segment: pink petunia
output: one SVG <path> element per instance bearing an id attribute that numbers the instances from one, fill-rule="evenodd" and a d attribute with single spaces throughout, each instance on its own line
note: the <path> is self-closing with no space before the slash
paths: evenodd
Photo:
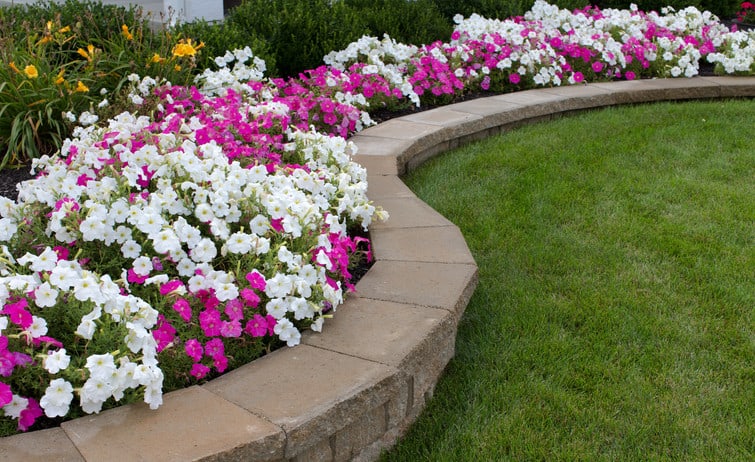
<path id="1" fill-rule="evenodd" d="M 192 359 L 196 362 L 200 361 L 204 353 L 203 347 L 200 342 L 196 339 L 190 339 L 185 342 L 184 349 L 186 354 Z"/>
<path id="2" fill-rule="evenodd" d="M 248 333 L 251 337 L 260 337 L 265 336 L 268 330 L 267 322 L 265 318 L 259 314 L 255 314 L 252 319 L 249 320 L 246 325 L 244 331 Z"/>
<path id="3" fill-rule="evenodd" d="M 517 73 L 513 73 L 509 75 L 509 82 L 515 85 L 519 84 L 521 80 L 521 76 Z"/>
<path id="4" fill-rule="evenodd" d="M 259 305 L 260 297 L 252 289 L 248 288 L 244 288 L 240 290 L 240 294 L 243 300 L 245 305 L 250 307 L 255 308 Z"/>
<path id="5" fill-rule="evenodd" d="M 161 295 L 167 295 L 183 287 L 185 287 L 184 283 L 180 280 L 172 280 L 165 283 L 161 285 L 159 290 Z"/>
<path id="6" fill-rule="evenodd" d="M 215 338 L 208 341 L 205 345 L 204 351 L 205 355 L 213 359 L 217 358 L 225 353 L 224 342 L 219 338 Z"/>
<path id="7" fill-rule="evenodd" d="M 12 391 L 10 386 L 0 381 L 0 407 L 4 406 L 12 401 Z"/>
<path id="8" fill-rule="evenodd" d="M 27 408 L 20 412 L 18 423 L 18 429 L 21 431 L 25 431 L 29 429 L 35 422 L 37 418 L 42 416 L 44 413 L 37 400 L 33 398 L 28 398 Z"/>
<path id="9" fill-rule="evenodd" d="M 210 368 L 200 363 L 194 363 L 191 370 L 190 374 L 196 378 L 201 379 L 205 377 L 209 372 Z"/>
<path id="10" fill-rule="evenodd" d="M 192 312 L 191 307 L 188 301 L 183 298 L 178 298 L 174 303 L 172 307 L 186 323 L 190 322 L 192 318 Z"/>
<path id="11" fill-rule="evenodd" d="M 240 320 L 233 320 L 231 321 L 222 321 L 220 329 L 220 335 L 227 338 L 229 337 L 233 338 L 240 337 L 242 332 L 242 329 Z"/>
<path id="12" fill-rule="evenodd" d="M 264 276 L 256 270 L 254 270 L 246 274 L 246 279 L 250 284 L 251 288 L 262 291 L 264 291 L 266 287 L 266 281 Z"/>
<path id="13" fill-rule="evenodd" d="M 205 336 L 208 337 L 215 337 L 220 335 L 221 321 L 221 316 L 219 312 L 213 308 L 203 310 L 199 315 L 199 322 Z"/>

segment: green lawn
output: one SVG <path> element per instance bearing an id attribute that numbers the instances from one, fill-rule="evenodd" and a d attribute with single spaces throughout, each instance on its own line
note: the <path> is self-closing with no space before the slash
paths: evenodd
<path id="1" fill-rule="evenodd" d="M 670 103 L 606 109 L 523 128 L 438 157 L 404 179 L 419 196 L 461 228 L 480 267 L 480 283 L 459 326 L 456 357 L 452 360 L 425 412 L 395 449 L 382 458 L 387 461 L 607 460 L 751 461 L 755 459 L 755 127 L 755 101 L 722 101 L 699 103 Z"/>

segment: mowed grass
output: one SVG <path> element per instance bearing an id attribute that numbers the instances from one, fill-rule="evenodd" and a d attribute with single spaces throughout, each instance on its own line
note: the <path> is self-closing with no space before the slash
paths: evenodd
<path id="1" fill-rule="evenodd" d="M 608 460 L 755 461 L 755 101 L 671 103 L 605 109 L 522 128 L 437 157 L 405 179 L 417 194 L 461 228 L 480 268 L 480 282 L 459 326 L 456 352 L 423 415 L 384 461 Z"/>

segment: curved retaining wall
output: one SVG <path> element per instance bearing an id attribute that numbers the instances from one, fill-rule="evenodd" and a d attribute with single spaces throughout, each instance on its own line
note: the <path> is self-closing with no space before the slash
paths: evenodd
<path id="1" fill-rule="evenodd" d="M 369 197 L 392 214 L 388 222 L 374 225 L 371 232 L 376 263 L 357 285 L 358 296 L 350 297 L 320 334 L 305 333 L 301 346 L 279 350 L 208 383 L 167 394 L 160 410 L 151 412 L 144 404 L 129 405 L 65 423 L 58 428 L 0 439 L 0 460 L 45 461 L 211 460 L 266 461 L 336 461 L 377 459 L 382 449 L 390 447 L 421 412 L 447 362 L 453 357 L 457 324 L 477 284 L 477 267 L 458 228 L 413 195 L 398 177 L 433 156 L 464 143 L 569 112 L 605 106 L 658 101 L 755 96 L 755 77 L 699 77 L 691 79 L 629 81 L 532 90 L 464 102 L 388 121 L 364 131 L 352 138 L 360 149 L 355 158 L 369 170 Z"/>

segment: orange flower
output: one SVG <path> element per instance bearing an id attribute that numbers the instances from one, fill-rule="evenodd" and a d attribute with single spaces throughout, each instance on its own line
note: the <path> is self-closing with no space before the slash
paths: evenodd
<path id="1" fill-rule="evenodd" d="M 95 51 L 94 45 L 90 44 L 87 46 L 87 50 L 80 48 L 77 51 L 77 53 L 89 61 L 93 59 Z"/>
<path id="2" fill-rule="evenodd" d="M 10 62 L 9 65 L 10 68 L 15 72 L 20 74 L 21 72 L 15 64 L 14 62 Z"/>
<path id="3" fill-rule="evenodd" d="M 78 81 L 77 84 L 77 86 L 74 91 L 76 92 L 80 92 L 85 93 L 89 91 L 89 88 L 86 86 L 80 81 Z"/>
<path id="4" fill-rule="evenodd" d="M 129 31 L 129 29 L 127 25 L 123 24 L 121 27 L 122 31 L 122 33 L 127 40 L 133 40 L 133 36 Z"/>
<path id="5" fill-rule="evenodd" d="M 204 47 L 204 43 L 200 43 L 194 47 L 190 38 L 188 39 L 181 39 L 178 44 L 174 47 L 172 52 L 174 57 L 179 57 L 194 56 L 198 50 Z"/>
<path id="6" fill-rule="evenodd" d="M 28 78 L 33 79 L 37 78 L 39 74 L 35 66 L 33 65 L 29 65 L 24 68 L 24 73 Z"/>

